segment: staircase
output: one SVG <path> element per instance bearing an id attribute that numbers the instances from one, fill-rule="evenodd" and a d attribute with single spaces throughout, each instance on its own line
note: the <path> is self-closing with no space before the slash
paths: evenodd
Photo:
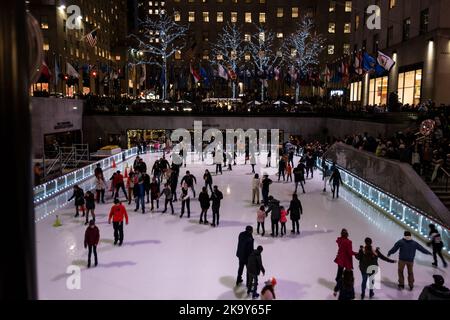
<path id="1" fill-rule="evenodd" d="M 448 172 L 448 170 L 441 167 L 440 169 L 439 167 L 438 177 L 432 182 L 427 182 L 430 188 L 437 196 L 446 207 L 450 210 L 450 175 Z"/>

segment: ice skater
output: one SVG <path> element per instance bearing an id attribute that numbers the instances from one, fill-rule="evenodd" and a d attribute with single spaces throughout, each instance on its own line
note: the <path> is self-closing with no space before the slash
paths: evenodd
<path id="1" fill-rule="evenodd" d="M 236 287 L 243 282 L 242 275 L 245 266 L 247 268 L 248 259 L 250 255 L 254 250 L 254 240 L 252 235 L 253 231 L 252 226 L 247 226 L 245 230 L 239 234 L 238 241 L 236 256 L 238 257 L 239 261 L 238 273 L 236 283 Z M 247 276 L 246 286 L 248 287 L 248 278 Z"/>
<path id="2" fill-rule="evenodd" d="M 81 209 L 82 213 L 82 217 L 86 216 L 85 215 L 85 206 L 84 208 L 85 202 L 84 193 L 83 189 L 78 186 L 79 185 L 74 185 L 73 192 L 72 196 L 68 199 L 68 202 L 75 198 L 75 212 L 76 210 L 75 218 L 79 216 L 79 209 Z"/>
<path id="3" fill-rule="evenodd" d="M 223 193 L 219 190 L 217 184 L 213 189 L 210 199 L 212 202 L 212 207 L 211 205 L 213 217 L 213 221 L 211 225 L 213 227 L 215 227 L 219 225 L 220 211 L 221 201 L 223 198 Z"/>
<path id="4" fill-rule="evenodd" d="M 280 214 L 280 202 L 277 200 L 272 196 L 269 197 L 268 209 L 266 212 L 266 217 L 270 212 L 271 214 L 271 228 L 272 232 L 270 235 L 273 237 L 278 237 L 279 231 L 279 223 L 281 215 Z"/>
<path id="5" fill-rule="evenodd" d="M 326 192 L 326 186 L 328 182 L 329 184 L 329 179 L 331 175 L 331 171 L 329 169 L 328 165 L 323 162 L 325 164 L 322 167 L 323 171 L 322 172 L 323 178 L 322 176 L 323 184 L 323 192 Z"/>
<path id="6" fill-rule="evenodd" d="M 100 175 L 96 175 L 95 181 L 96 197 L 97 203 L 100 203 L 100 200 L 103 204 L 105 203 L 104 199 L 105 193 L 105 191 L 107 187 L 103 174 L 98 174 Z"/>
<path id="7" fill-rule="evenodd" d="M 259 177 L 259 174 L 255 174 L 254 178 L 252 180 L 252 204 L 255 204 L 255 200 L 257 205 L 258 204 L 260 203 L 260 189 L 261 181 Z"/>
<path id="8" fill-rule="evenodd" d="M 143 173 L 139 173 L 135 180 L 134 189 L 135 200 L 136 206 L 134 211 L 136 212 L 139 210 L 139 206 L 141 206 L 142 213 L 144 214 L 145 212 L 145 191 L 144 180 L 142 174 Z"/>
<path id="9" fill-rule="evenodd" d="M 251 253 L 248 258 L 247 269 L 247 276 L 248 280 L 247 287 L 247 295 L 252 294 L 252 299 L 256 299 L 260 296 L 257 292 L 258 282 L 258 277 L 261 272 L 265 276 L 265 270 L 262 261 L 261 253 L 263 252 L 263 246 L 258 246 L 256 250 Z"/>
<path id="10" fill-rule="evenodd" d="M 343 182 L 339 171 L 336 167 L 330 177 L 330 180 L 328 181 L 332 182 L 332 189 L 333 199 L 338 198 L 339 198 L 339 189 L 341 184 L 343 184 Z"/>
<path id="11" fill-rule="evenodd" d="M 434 224 L 430 224 L 429 227 L 429 236 L 431 240 L 431 241 L 427 244 L 432 246 L 433 257 L 434 261 L 432 264 L 434 267 L 438 267 L 438 263 L 437 256 L 439 256 L 443 264 L 444 268 L 447 268 L 447 263 L 444 258 L 442 254 L 443 244 L 440 234 Z"/>
<path id="12" fill-rule="evenodd" d="M 213 181 L 212 176 L 208 169 L 206 169 L 204 174 L 203 177 L 203 178 L 205 182 L 205 187 L 209 187 L 211 193 L 212 191 L 213 193 L 212 185 Z"/>
<path id="13" fill-rule="evenodd" d="M 303 163 L 301 162 L 299 162 L 298 166 L 293 170 L 294 175 L 295 189 L 294 193 L 297 193 L 298 187 L 299 182 L 302 188 L 304 194 L 305 192 L 304 184 L 305 182 L 305 167 Z"/>
<path id="14" fill-rule="evenodd" d="M 159 203 L 160 189 L 160 185 L 156 178 L 157 177 L 153 177 L 149 187 L 150 191 L 151 205 L 151 209 L 149 210 L 153 211 L 154 209 L 154 202 L 156 202 L 156 208 L 159 209 Z"/>
<path id="15" fill-rule="evenodd" d="M 261 191 L 263 199 L 264 204 L 267 208 L 269 202 L 269 198 L 270 186 L 272 184 L 272 180 L 269 178 L 268 174 L 264 174 L 263 178 L 261 182 Z"/>
<path id="16" fill-rule="evenodd" d="M 335 297 L 342 287 L 342 282 L 344 270 L 353 270 L 353 256 L 358 253 L 352 250 L 352 241 L 348 238 L 349 234 L 346 229 L 342 229 L 340 237 L 335 241 L 338 245 L 338 252 L 336 257 L 334 261 L 338 266 L 336 278 L 336 285 L 334 289 L 334 295 Z"/>
<path id="17" fill-rule="evenodd" d="M 95 199 L 94 195 L 91 191 L 87 191 L 85 196 L 86 210 L 86 219 L 85 224 L 86 226 L 89 222 L 89 213 L 91 213 L 93 221 L 95 221 Z"/>
<path id="18" fill-rule="evenodd" d="M 113 223 L 114 235 L 114 245 L 116 245 L 119 241 L 119 246 L 121 246 L 124 238 L 123 223 L 124 218 L 128 226 L 128 215 L 125 207 L 121 204 L 120 200 L 116 198 L 115 200 L 114 198 L 114 204 L 111 209 L 109 214 L 108 223 L 110 224 L 112 219 Z"/>
<path id="19" fill-rule="evenodd" d="M 91 220 L 85 232 L 84 243 L 84 248 L 89 250 L 88 251 L 88 262 L 87 267 L 90 268 L 91 264 L 91 258 L 92 252 L 94 255 L 94 266 L 98 266 L 97 248 L 98 242 L 99 244 L 100 235 L 98 227 L 95 224 L 95 220 Z"/>
<path id="20" fill-rule="evenodd" d="M 167 182 L 164 186 L 164 188 L 161 193 L 160 198 L 163 194 L 165 196 L 164 205 L 164 209 L 162 212 L 163 214 L 167 212 L 167 205 L 170 204 L 172 215 L 174 214 L 173 202 L 172 197 L 172 192 L 170 187 L 168 183 Z"/>
<path id="21" fill-rule="evenodd" d="M 118 170 L 115 175 L 113 180 L 114 184 L 115 191 L 114 198 L 118 198 L 119 196 L 119 190 L 121 189 L 123 192 L 126 198 L 128 199 L 127 193 L 125 189 L 124 180 L 123 175 L 122 175 L 120 170 Z"/>
<path id="22" fill-rule="evenodd" d="M 292 220 L 292 228 L 291 233 L 293 234 L 297 233 L 298 235 L 300 234 L 299 227 L 299 221 L 303 212 L 303 210 L 301 202 L 298 198 L 297 194 L 293 194 L 291 202 L 287 212 L 290 216 L 291 222 Z"/>
<path id="23" fill-rule="evenodd" d="M 286 236 L 286 227 L 287 217 L 288 213 L 282 205 L 280 208 L 280 214 L 281 232 L 281 236 L 282 238 L 285 234 Z"/>
<path id="24" fill-rule="evenodd" d="M 188 193 L 188 186 L 185 184 L 183 184 L 183 186 L 181 190 L 181 196 L 180 196 L 182 203 L 181 213 L 180 218 L 182 218 L 184 214 L 185 210 L 186 207 L 187 211 L 188 218 L 190 218 L 190 197 Z"/>
<path id="25" fill-rule="evenodd" d="M 197 184 L 197 181 L 195 176 L 190 173 L 190 171 L 186 171 L 186 174 L 182 179 L 180 183 L 182 186 L 184 182 L 186 183 L 187 187 L 191 189 L 193 194 L 193 198 L 197 197 L 196 196 L 196 193 L 194 187 L 194 183 Z"/>
<path id="26" fill-rule="evenodd" d="M 266 217 L 265 208 L 266 207 L 262 206 L 257 210 L 257 233 L 259 236 L 260 232 L 260 226 L 262 229 L 262 234 L 261 234 L 264 238 L 265 232 L 265 219 Z"/>
<path id="27" fill-rule="evenodd" d="M 202 190 L 199 195 L 198 199 L 200 203 L 201 211 L 199 224 L 207 224 L 209 223 L 207 219 L 207 212 L 210 206 L 210 198 L 208 194 L 207 189 L 206 187 L 203 187 Z"/>

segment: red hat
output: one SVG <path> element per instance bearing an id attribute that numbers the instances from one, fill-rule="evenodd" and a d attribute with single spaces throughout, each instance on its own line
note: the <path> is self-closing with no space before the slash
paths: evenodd
<path id="1" fill-rule="evenodd" d="M 271 278 L 267 281 L 265 283 L 266 285 L 270 285 L 275 286 L 277 283 L 276 279 L 273 277 Z"/>

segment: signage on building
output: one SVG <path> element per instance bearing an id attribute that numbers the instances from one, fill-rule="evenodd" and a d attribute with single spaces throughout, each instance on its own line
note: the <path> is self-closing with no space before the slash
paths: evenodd
<path id="1" fill-rule="evenodd" d="M 65 121 L 67 122 L 58 122 L 54 127 L 55 130 L 70 128 L 74 127 L 73 126 L 73 123 L 69 121 Z"/>

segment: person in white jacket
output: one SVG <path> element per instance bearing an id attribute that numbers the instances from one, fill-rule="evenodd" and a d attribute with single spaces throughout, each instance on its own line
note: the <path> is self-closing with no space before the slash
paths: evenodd
<path id="1" fill-rule="evenodd" d="M 261 181 L 258 174 L 255 174 L 254 178 L 252 180 L 252 204 L 255 204 L 255 197 L 256 199 L 256 204 L 259 204 L 260 202 L 260 189 Z"/>
<path id="2" fill-rule="evenodd" d="M 101 200 L 103 204 L 105 203 L 104 199 L 105 191 L 107 186 L 103 175 L 97 175 L 95 179 L 95 183 L 96 195 L 97 203 L 101 202 L 99 201 Z"/>

